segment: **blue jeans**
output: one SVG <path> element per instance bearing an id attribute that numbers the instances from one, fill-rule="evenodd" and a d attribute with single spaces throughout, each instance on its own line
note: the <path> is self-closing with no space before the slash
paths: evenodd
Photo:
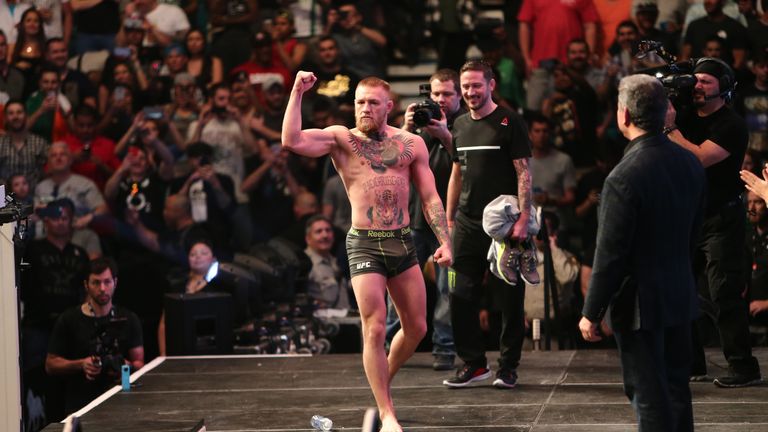
<path id="1" fill-rule="evenodd" d="M 434 355 L 455 355 L 455 351 L 451 321 L 449 301 L 447 269 L 434 264 L 437 290 L 436 301 L 433 313 L 433 329 L 432 338 Z M 413 229 L 412 233 L 418 259 L 421 267 L 440 245 L 431 230 Z M 393 303 L 388 298 L 388 306 L 386 326 L 387 334 L 387 340 L 390 342 L 400 327 L 400 323 Z"/>
<path id="2" fill-rule="evenodd" d="M 79 55 L 91 51 L 108 50 L 111 54 L 115 46 L 115 34 L 100 34 L 78 33 L 74 37 L 73 46 L 74 52 Z"/>

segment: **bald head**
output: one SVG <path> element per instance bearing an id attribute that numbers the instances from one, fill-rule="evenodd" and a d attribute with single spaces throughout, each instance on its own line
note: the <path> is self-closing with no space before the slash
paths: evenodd
<path id="1" fill-rule="evenodd" d="M 51 145 L 48 154 L 48 171 L 52 174 L 57 174 L 69 172 L 72 162 L 72 153 L 68 146 L 65 142 L 56 142 Z"/>
<path id="2" fill-rule="evenodd" d="M 319 212 L 319 205 L 317 197 L 313 193 L 304 191 L 300 193 L 294 198 L 293 209 L 294 214 L 297 219 L 310 214 L 315 214 Z"/>

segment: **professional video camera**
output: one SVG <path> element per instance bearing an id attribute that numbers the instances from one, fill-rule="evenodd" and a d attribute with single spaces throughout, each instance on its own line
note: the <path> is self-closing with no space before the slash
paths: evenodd
<path id="1" fill-rule="evenodd" d="M 697 80 L 693 72 L 694 65 L 693 61 L 678 62 L 676 57 L 665 50 L 661 42 L 649 40 L 644 40 L 638 43 L 638 49 L 637 58 L 643 58 L 653 52 L 666 62 L 666 65 L 639 71 L 638 73 L 652 75 L 658 78 L 664 87 L 670 100 L 677 110 L 691 103 L 693 95 L 693 90 L 696 84 Z"/>
<path id="2" fill-rule="evenodd" d="M 419 96 L 426 98 L 417 104 L 414 110 L 413 120 L 415 125 L 418 127 L 424 127 L 428 125 L 431 119 L 441 119 L 442 115 L 440 106 L 430 98 L 431 90 L 431 84 L 421 84 L 419 87 Z"/>
<path id="3" fill-rule="evenodd" d="M 110 314 L 108 319 L 98 320 L 92 342 L 92 354 L 94 358 L 94 363 L 101 368 L 101 374 L 108 379 L 118 379 L 121 375 L 121 367 L 125 362 L 120 348 L 119 337 L 127 323 L 127 317 L 118 318 Z"/>
<path id="4" fill-rule="evenodd" d="M 695 58 L 685 62 L 676 62 L 676 58 L 664 50 L 663 45 L 657 41 L 640 41 L 638 57 L 641 58 L 653 51 L 668 63 L 663 66 L 638 72 L 656 76 L 664 86 L 670 100 L 678 111 L 691 105 L 693 100 L 693 90 L 697 82 L 695 73 L 706 73 L 718 78 L 720 93 L 706 98 L 713 98 L 722 97 L 727 103 L 732 99 L 737 83 L 733 69 L 721 59 L 710 57 Z"/>

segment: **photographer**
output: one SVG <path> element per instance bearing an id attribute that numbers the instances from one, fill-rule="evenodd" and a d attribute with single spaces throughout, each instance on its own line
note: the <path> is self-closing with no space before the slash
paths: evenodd
<path id="1" fill-rule="evenodd" d="M 117 267 L 110 258 L 103 257 L 91 261 L 88 276 L 84 282 L 86 293 L 85 302 L 64 312 L 57 321 L 51 336 L 45 367 L 48 375 L 58 375 L 66 377 L 65 409 L 68 414 L 80 408 L 115 384 L 120 378 L 120 367 L 125 364 L 130 366 L 133 371 L 144 366 L 144 352 L 140 322 L 134 313 L 121 307 L 113 306 L 112 301 L 117 282 Z"/>
<path id="2" fill-rule="evenodd" d="M 745 237 L 745 214 L 740 195 L 744 189 L 738 175 L 747 146 L 748 139 L 746 123 L 727 104 L 735 85 L 735 76 L 732 69 L 721 60 L 707 57 L 695 60 L 693 72 L 697 80 L 693 93 L 693 108 L 677 115 L 671 103 L 667 113 L 665 132 L 670 139 L 695 154 L 705 168 L 709 186 L 705 216 L 693 263 L 696 274 L 705 272 L 708 291 L 699 294 L 717 305 L 717 324 L 724 353 L 729 365 L 731 376 L 715 378 L 714 384 L 723 387 L 740 387 L 754 385 L 761 381 L 759 366 L 751 352 L 747 305 L 741 295 L 746 283 L 743 268 L 743 256 Z M 704 353 L 694 331 L 694 360 L 691 373 L 692 381 L 708 380 Z"/>
<path id="3" fill-rule="evenodd" d="M 429 153 L 429 165 L 434 175 L 437 191 L 442 201 L 446 202 L 447 189 L 452 167 L 453 148 L 451 131 L 455 119 L 467 110 L 462 107 L 458 73 L 450 69 L 440 69 L 430 77 L 429 90 L 421 93 L 427 99 L 419 103 L 412 103 L 406 109 L 403 129 L 413 133 L 419 133 L 426 145 Z M 448 288 L 447 269 L 435 265 L 435 281 L 437 292 L 433 321 L 434 328 L 432 337 L 434 362 L 432 367 L 436 370 L 449 370 L 453 368 L 455 355 L 448 299 Z M 412 188 L 409 206 L 414 240 L 420 265 L 424 265 L 432 252 L 436 250 L 439 244 L 421 210 L 422 202 Z M 393 333 L 392 326 L 399 326 L 394 308 L 390 307 L 388 319 L 388 334 Z"/>
<path id="4" fill-rule="evenodd" d="M 327 16 L 325 34 L 330 35 L 336 40 L 343 62 L 350 71 L 361 77 L 374 76 L 385 76 L 386 72 L 382 60 L 381 51 L 387 44 L 386 36 L 376 29 L 365 26 L 362 14 L 354 3 L 342 4 L 338 9 L 329 9 Z"/>

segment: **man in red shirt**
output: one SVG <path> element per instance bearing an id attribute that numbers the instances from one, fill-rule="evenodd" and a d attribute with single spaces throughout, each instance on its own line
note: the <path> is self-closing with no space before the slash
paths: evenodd
<path id="1" fill-rule="evenodd" d="M 101 191 L 103 192 L 105 183 L 116 169 L 120 166 L 121 162 L 115 155 L 114 151 L 115 145 L 113 141 L 103 136 L 96 135 L 95 130 L 98 114 L 91 106 L 82 105 L 74 112 L 74 131 L 66 137 L 65 141 L 73 154 L 74 160 L 72 171 L 88 178 L 95 182 Z"/>
<path id="2" fill-rule="evenodd" d="M 524 0 L 518 15 L 519 27 L 519 38 L 522 54 L 526 63 L 526 74 L 529 80 L 527 96 L 527 107 L 531 110 L 540 110 L 542 101 L 546 97 L 551 85 L 550 75 L 556 61 L 564 64 L 568 61 L 566 55 L 568 43 L 573 39 L 580 38 L 586 40 L 592 52 L 596 52 L 596 23 L 599 19 L 593 0 Z"/>
<path id="3" fill-rule="evenodd" d="M 284 66 L 273 61 L 273 50 L 272 39 L 268 32 L 257 32 L 254 36 L 252 42 L 252 54 L 250 60 L 236 67 L 230 72 L 230 76 L 233 77 L 243 73 L 246 74 L 248 80 L 253 87 L 258 100 L 263 106 L 265 102 L 263 93 L 265 82 L 269 80 L 273 81 L 281 77 L 283 83 L 288 83 L 293 81 L 291 74 Z"/>

